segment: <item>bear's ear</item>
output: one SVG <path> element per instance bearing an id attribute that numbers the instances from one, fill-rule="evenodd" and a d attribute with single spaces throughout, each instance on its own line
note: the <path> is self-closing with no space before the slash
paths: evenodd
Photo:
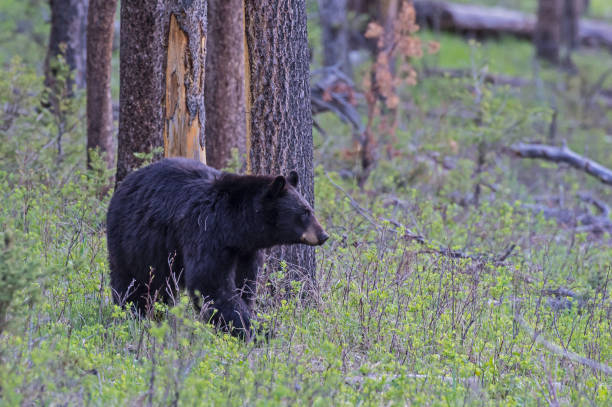
<path id="1" fill-rule="evenodd" d="M 293 186 L 293 187 L 297 187 L 298 183 L 298 173 L 295 171 L 291 171 L 288 177 L 289 184 Z"/>
<path id="2" fill-rule="evenodd" d="M 284 176 L 277 176 L 271 185 L 270 185 L 268 193 L 270 197 L 277 197 L 282 191 L 285 186 L 286 182 L 286 180 Z"/>

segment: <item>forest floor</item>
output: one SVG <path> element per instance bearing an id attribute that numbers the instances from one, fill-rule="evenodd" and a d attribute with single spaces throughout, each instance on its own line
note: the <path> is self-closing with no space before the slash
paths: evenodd
<path id="1" fill-rule="evenodd" d="M 0 309 L 7 311 L 0 323 L 0 405 L 543 405 L 612 405 L 612 248 L 610 244 L 612 187 L 568 165 L 518 158 L 511 148 L 520 142 L 567 146 L 577 153 L 612 169 L 612 105 L 606 96 L 612 89 L 612 55 L 597 49 L 581 49 L 572 56 L 577 70 L 559 69 L 534 61 L 532 44 L 510 38 L 479 43 L 458 37 L 424 31 L 419 37 L 440 42 L 440 51 L 413 64 L 420 76 L 416 86 L 402 88 L 397 131 L 386 133 L 384 111 L 376 119 L 376 165 L 361 188 L 356 181 L 362 168 L 351 128 L 329 112 L 315 117 L 322 131 L 315 130 L 316 213 L 332 238 L 317 250 L 317 285 L 284 284 L 287 269 L 276 270 L 259 283 L 256 320 L 274 335 L 270 340 L 245 343 L 198 321 L 186 295 L 173 308 L 159 307 L 156 320 L 139 320 L 111 303 L 104 220 L 110 195 L 101 161 L 94 161 L 95 170 L 85 170 L 84 96 L 78 93 L 65 107 L 63 132 L 58 132 L 58 117 L 39 107 L 43 88 L 39 62 L 24 49 L 21 63 L 4 56 L 5 75 L 0 77 L 0 274 Z M 490 83 L 486 75 L 518 80 L 519 86 Z M 355 78 L 364 77 L 366 67 L 356 69 Z M 316 28 L 310 30 L 314 48 L 318 37 Z M 287 295 L 288 290 L 308 295 Z"/>

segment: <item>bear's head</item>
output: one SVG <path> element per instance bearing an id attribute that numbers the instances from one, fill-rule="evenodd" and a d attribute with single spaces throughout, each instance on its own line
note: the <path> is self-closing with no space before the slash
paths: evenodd
<path id="1" fill-rule="evenodd" d="M 272 229 L 273 239 L 278 244 L 286 244 L 301 243 L 314 246 L 323 244 L 329 237 L 316 218 L 312 208 L 296 188 L 298 184 L 298 175 L 294 170 L 287 176 L 277 176 L 268 187 L 263 203 L 263 207 Z"/>

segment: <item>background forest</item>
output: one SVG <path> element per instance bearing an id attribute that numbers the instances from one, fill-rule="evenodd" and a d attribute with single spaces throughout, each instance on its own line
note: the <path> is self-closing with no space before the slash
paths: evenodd
<path id="1" fill-rule="evenodd" d="M 140 319 L 113 304 L 108 279 L 105 219 L 117 168 L 103 148 L 89 154 L 86 91 L 74 67 L 61 53 L 47 63 L 51 15 L 49 2 L 42 0 L 0 0 L 0 200 L 0 405 L 448 405 L 612 405 L 612 92 L 612 4 L 607 0 L 558 0 L 348 1 L 310 0 L 293 2 L 307 12 L 310 72 L 315 210 L 331 239 L 316 251 L 315 279 L 293 279 L 293 265 L 285 261 L 260 276 L 256 309 L 258 325 L 272 333 L 271 339 L 247 342 L 220 332 L 198 318 L 185 294 L 171 307 L 157 305 L 156 318 Z M 110 84 L 112 150 L 120 143 L 119 9 L 114 19 Z M 249 158 L 238 147 L 221 167 L 244 173 Z M 162 150 L 130 150 L 128 159 L 143 165 L 159 158 Z"/>

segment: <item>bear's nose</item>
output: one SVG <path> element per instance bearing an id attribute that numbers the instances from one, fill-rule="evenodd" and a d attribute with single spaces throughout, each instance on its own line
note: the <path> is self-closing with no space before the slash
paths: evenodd
<path id="1" fill-rule="evenodd" d="M 324 230 L 319 236 L 319 244 L 321 245 L 327 241 L 329 237 L 329 236 Z"/>

